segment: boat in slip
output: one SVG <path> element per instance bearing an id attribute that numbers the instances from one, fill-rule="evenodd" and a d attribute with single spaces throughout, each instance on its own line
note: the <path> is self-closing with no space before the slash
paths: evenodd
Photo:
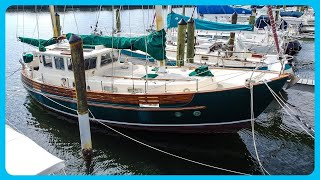
<path id="1" fill-rule="evenodd" d="M 83 41 L 83 51 L 87 92 L 88 107 L 90 111 L 90 119 L 102 122 L 110 126 L 127 128 L 139 130 L 184 133 L 207 133 L 236 132 L 242 128 L 250 126 L 253 112 L 255 117 L 259 116 L 273 100 L 273 96 L 270 92 L 268 86 L 276 92 L 280 91 L 290 76 L 282 71 L 266 71 L 254 69 L 223 68 L 198 65 L 194 63 L 186 63 L 182 66 L 166 66 L 165 33 L 163 26 L 159 25 L 155 31 L 146 36 L 128 38 L 124 37 L 113 37 L 90 35 L 79 35 Z M 67 40 L 76 35 L 67 34 L 65 40 L 48 41 L 44 40 L 39 41 L 27 38 L 19 37 L 20 41 L 37 46 L 39 49 L 25 54 L 22 62 L 21 78 L 24 86 L 32 98 L 50 110 L 72 117 L 77 117 L 77 103 L 70 47 Z M 121 53 L 121 49 L 131 49 L 144 51 L 159 63 L 148 63 Z M 156 13 L 160 9 L 156 7 Z M 251 110 L 251 101 L 253 106 Z"/>

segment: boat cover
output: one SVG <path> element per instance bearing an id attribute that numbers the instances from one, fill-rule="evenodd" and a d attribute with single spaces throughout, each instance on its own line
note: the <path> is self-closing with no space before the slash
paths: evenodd
<path id="1" fill-rule="evenodd" d="M 56 40 L 52 38 L 48 40 L 40 39 L 31 38 L 23 37 L 18 37 L 18 38 L 21 42 L 35 46 L 39 48 L 39 51 L 46 51 L 46 48 L 45 47 L 56 43 Z"/>
<path id="2" fill-rule="evenodd" d="M 155 59 L 158 60 L 162 60 L 166 59 L 166 53 L 165 49 L 166 45 L 165 46 L 166 38 L 166 33 L 163 29 L 159 31 L 155 31 L 146 36 L 132 37 L 131 38 L 127 37 L 117 37 L 107 36 L 85 35 L 78 35 L 82 38 L 84 46 L 85 45 L 103 45 L 108 48 L 123 49 L 140 50 L 147 53 Z M 68 33 L 66 36 L 69 40 L 72 34 L 72 33 Z M 146 46 L 147 43 L 147 48 Z"/>
<path id="3" fill-rule="evenodd" d="M 190 75 L 188 76 L 214 76 L 208 68 L 208 66 L 201 66 L 199 67 L 192 72 L 188 74 Z"/>
<path id="4" fill-rule="evenodd" d="M 195 21 L 195 25 L 196 29 L 207 30 L 226 31 L 253 31 L 253 26 L 251 25 L 234 24 L 220 23 L 214 22 L 198 19 L 194 19 Z M 167 19 L 167 28 L 176 28 L 178 24 L 178 23 L 182 18 L 186 21 L 191 18 L 189 18 L 189 17 L 174 13 L 175 12 L 172 12 L 168 14 Z"/>
<path id="5" fill-rule="evenodd" d="M 280 14 L 280 16 L 285 17 L 294 17 L 298 18 L 302 16 L 304 13 L 303 12 L 295 11 L 281 11 Z"/>
<path id="6" fill-rule="evenodd" d="M 51 154 L 27 137 L 22 134 L 15 131 L 10 126 L 6 125 L 5 134 L 6 132 L 5 157 L 6 171 L 11 175 L 48 175 L 58 171 L 65 167 L 64 161 Z"/>
<path id="7" fill-rule="evenodd" d="M 252 11 L 244 8 L 234 8 L 230 6 L 224 5 L 199 5 L 198 7 L 197 5 L 197 10 L 198 14 L 232 14 L 236 12 L 238 14 L 250 14 L 251 16 Z"/>

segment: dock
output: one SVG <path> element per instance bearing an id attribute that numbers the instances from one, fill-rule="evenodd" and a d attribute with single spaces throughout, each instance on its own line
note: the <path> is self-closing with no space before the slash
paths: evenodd
<path id="1" fill-rule="evenodd" d="M 314 86 L 315 84 L 315 80 L 311 79 L 301 79 L 296 83 L 298 84 L 305 85 Z"/>

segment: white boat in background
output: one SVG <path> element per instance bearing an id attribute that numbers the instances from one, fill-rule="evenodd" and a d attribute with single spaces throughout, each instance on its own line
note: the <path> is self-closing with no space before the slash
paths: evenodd
<path id="1" fill-rule="evenodd" d="M 5 164 L 7 173 L 11 175 L 50 175 L 58 172 L 64 168 L 65 166 L 64 160 L 62 160 L 48 152 L 33 141 L 24 135 L 16 131 L 12 128 L 6 124 L 5 133 L 6 140 L 5 149 Z"/>

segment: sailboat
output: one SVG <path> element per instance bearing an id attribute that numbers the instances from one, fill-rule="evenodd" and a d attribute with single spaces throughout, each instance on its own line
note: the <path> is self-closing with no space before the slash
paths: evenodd
<path id="1" fill-rule="evenodd" d="M 278 59 L 278 54 L 269 54 L 268 50 L 272 49 L 274 45 L 270 45 L 271 43 L 267 42 L 265 32 L 264 30 L 262 34 L 256 32 L 257 30 L 253 25 L 235 24 L 220 23 L 208 21 L 200 19 L 194 19 L 196 30 L 196 43 L 194 57 L 193 59 L 195 64 L 204 64 L 210 66 L 236 68 L 250 68 L 252 69 L 257 68 L 263 70 L 275 70 L 279 71 L 281 68 L 281 64 Z M 176 63 L 175 59 L 177 52 L 177 32 L 173 30 L 178 26 L 178 22 L 182 19 L 189 21 L 190 17 L 178 14 L 169 9 L 167 17 L 167 35 L 166 52 L 168 60 L 169 60 L 168 65 L 175 65 Z M 151 57 L 147 56 L 143 51 L 122 50 L 122 53 L 131 56 L 142 59 L 148 59 L 150 62 L 155 60 Z M 291 65 L 289 65 L 289 61 L 292 61 L 293 57 L 288 55 L 284 55 L 285 62 L 283 65 L 286 72 L 293 73 Z M 230 32 L 237 32 L 235 40 L 235 45 L 233 51 L 228 50 L 228 42 L 230 38 Z M 253 52 L 252 49 L 256 50 L 259 49 L 263 49 L 263 52 Z M 232 52 L 232 56 L 228 55 Z M 269 36 L 267 32 L 267 39 Z"/>
<path id="2" fill-rule="evenodd" d="M 250 126 L 251 114 L 254 113 L 254 117 L 259 116 L 272 101 L 273 97 L 265 83 L 276 92 L 280 91 L 288 79 L 290 74 L 279 72 L 243 69 L 217 68 L 192 64 L 187 66 L 178 67 L 174 66 L 166 66 L 165 35 L 161 6 L 156 6 L 156 31 L 144 36 L 131 38 L 123 37 L 87 35 L 79 35 L 83 41 L 86 77 L 87 96 L 89 109 L 91 113 L 90 120 L 96 120 L 111 126 L 140 130 L 181 133 L 209 133 L 236 132 L 242 128 Z M 75 87 L 71 61 L 71 55 L 69 43 L 60 41 L 59 37 L 72 38 L 74 34 L 68 34 L 64 36 L 56 35 L 56 37 L 49 40 L 42 40 L 20 37 L 20 41 L 39 47 L 34 51 L 24 54 L 22 63 L 21 78 L 24 86 L 33 99 L 48 109 L 69 117 L 77 117 L 77 108 Z M 136 64 L 125 60 L 130 57 L 121 54 L 121 49 L 137 49 L 145 52 L 158 61 L 158 65 Z M 251 100 L 253 100 L 253 109 L 250 108 Z M 52 16 L 53 22 L 57 20 Z M 54 23 L 56 29 L 58 23 Z M 253 92 L 253 99 L 250 92 Z"/>

